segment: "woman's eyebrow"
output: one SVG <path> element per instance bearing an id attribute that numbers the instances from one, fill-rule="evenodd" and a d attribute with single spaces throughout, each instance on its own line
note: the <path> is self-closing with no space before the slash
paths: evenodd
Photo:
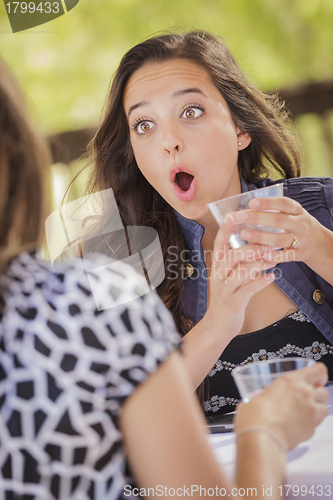
<path id="1" fill-rule="evenodd" d="M 195 88 L 190 88 L 184 89 L 177 91 L 172 94 L 172 98 L 178 97 L 189 93 L 198 93 L 206 97 L 208 96 L 203 92 L 203 91 L 198 88 L 193 87 Z M 132 112 L 133 111 L 139 107 L 145 106 L 151 103 L 149 102 L 151 101 L 142 101 L 140 102 L 135 104 L 131 106 L 128 112 L 127 116 L 129 119 L 129 117 Z"/>
<path id="2" fill-rule="evenodd" d="M 149 104 L 149 101 L 142 101 L 140 102 L 135 104 L 131 106 L 128 112 L 127 117 L 129 118 L 130 115 L 132 111 L 133 111 L 139 107 L 144 106 Z"/>
<path id="3" fill-rule="evenodd" d="M 176 97 L 189 93 L 198 93 L 206 97 L 208 96 L 200 89 L 198 88 L 193 87 L 195 88 L 189 88 L 177 91 L 173 93 L 172 97 Z"/>

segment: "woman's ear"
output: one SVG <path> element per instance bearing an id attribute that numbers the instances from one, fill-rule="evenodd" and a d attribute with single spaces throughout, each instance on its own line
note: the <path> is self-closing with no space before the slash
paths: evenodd
<path id="1" fill-rule="evenodd" d="M 252 139 L 251 138 L 250 134 L 248 132 L 244 132 L 240 131 L 237 127 L 237 135 L 238 147 L 238 151 L 240 151 L 244 149 L 250 144 Z"/>

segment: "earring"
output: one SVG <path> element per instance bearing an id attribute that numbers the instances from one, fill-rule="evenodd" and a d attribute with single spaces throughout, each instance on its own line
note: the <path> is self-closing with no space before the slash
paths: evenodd
<path id="1" fill-rule="evenodd" d="M 238 145 L 241 146 L 241 142 L 239 142 Z"/>

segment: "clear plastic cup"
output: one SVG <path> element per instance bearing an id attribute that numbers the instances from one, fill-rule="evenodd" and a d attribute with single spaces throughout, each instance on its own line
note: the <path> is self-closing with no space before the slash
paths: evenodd
<path id="1" fill-rule="evenodd" d="M 251 363 L 234 369 L 231 373 L 241 396 L 243 402 L 248 402 L 256 395 L 261 392 L 264 388 L 268 386 L 277 378 L 282 376 L 291 371 L 314 365 L 316 360 L 310 358 L 294 357 L 288 357 L 286 358 L 276 358 L 268 360 Z"/>
<path id="2" fill-rule="evenodd" d="M 263 197 L 283 196 L 283 183 L 279 183 L 270 186 L 250 191 L 214 202 L 208 204 L 208 207 L 215 219 L 217 223 L 221 226 L 225 217 L 228 213 L 235 212 L 242 210 L 249 209 L 249 202 L 252 198 Z M 285 231 L 279 228 L 260 225 L 247 224 L 243 222 L 234 222 L 235 232 L 230 236 L 229 241 L 231 248 L 238 248 L 249 243 L 241 238 L 240 233 L 243 229 L 253 229 L 266 232 L 278 233 L 282 233 Z"/>

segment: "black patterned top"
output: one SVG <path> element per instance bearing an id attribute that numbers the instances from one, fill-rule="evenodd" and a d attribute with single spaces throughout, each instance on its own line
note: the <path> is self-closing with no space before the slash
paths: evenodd
<path id="1" fill-rule="evenodd" d="M 220 415 L 234 410 L 237 403 L 241 401 L 240 396 L 231 374 L 232 369 L 252 362 L 270 359 L 276 357 L 281 358 L 295 356 L 305 357 L 323 362 L 328 368 L 330 381 L 333 381 L 333 347 L 300 310 L 289 315 L 276 323 L 258 331 L 236 336 L 228 345 L 210 372 L 205 381 L 206 385 L 205 390 L 206 398 L 204 405 L 206 416 Z"/>
<path id="2" fill-rule="evenodd" d="M 79 260 L 56 271 L 32 255 L 25 253 L 14 259 L 0 281 L 5 304 L 0 317 L 0 499 L 44 500 L 63 499 L 92 500 L 117 499 L 122 497 L 124 485 L 133 483 L 132 478 L 127 476 L 123 439 L 117 423 L 123 402 L 158 366 L 179 341 L 172 318 L 156 294 L 152 292 L 145 295 L 146 283 L 128 267 L 118 262 L 114 269 L 105 267 L 102 273 L 91 272 L 89 280 Z M 108 309 L 97 308 L 91 279 L 103 295 L 108 297 Z M 90 261 L 90 268 L 99 265 L 94 261 Z"/>

